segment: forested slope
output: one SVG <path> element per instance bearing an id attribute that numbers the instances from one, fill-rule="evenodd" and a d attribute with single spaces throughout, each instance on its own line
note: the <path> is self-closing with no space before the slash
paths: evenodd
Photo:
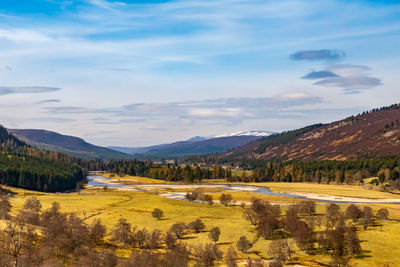
<path id="1" fill-rule="evenodd" d="M 8 132 L 4 127 L 0 126 L 0 184 L 41 191 L 52 192 L 76 189 L 77 183 L 85 179 L 85 172 L 82 168 L 78 166 L 78 160 L 61 153 L 51 152 L 45 152 L 30 146 L 19 140 Z"/>

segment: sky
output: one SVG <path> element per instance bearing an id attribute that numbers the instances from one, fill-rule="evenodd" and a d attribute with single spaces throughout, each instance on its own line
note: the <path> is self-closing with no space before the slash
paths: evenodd
<path id="1" fill-rule="evenodd" d="M 282 0 L 278 1 L 214 0 L 135 1 L 87 0 L 1 0 L 0 5 L 0 124 L 10 128 L 45 129 L 80 137 L 95 144 L 106 146 L 144 146 L 187 139 L 196 136 L 210 136 L 245 130 L 285 131 L 320 122 L 332 122 L 363 111 L 400 102 L 400 1 L 380 1 L 334 0 L 314 1 Z"/>

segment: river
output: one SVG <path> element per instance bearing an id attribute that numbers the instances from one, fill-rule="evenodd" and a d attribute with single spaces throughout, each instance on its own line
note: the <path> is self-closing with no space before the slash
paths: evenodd
<path id="1" fill-rule="evenodd" d="M 88 186 L 101 187 L 106 186 L 110 188 L 116 188 L 120 190 L 142 191 L 145 192 L 158 188 L 169 189 L 186 189 L 207 188 L 214 189 L 210 192 L 216 193 L 217 192 L 249 192 L 272 196 L 276 196 L 292 198 L 297 198 L 318 201 L 323 201 L 339 203 L 360 203 L 383 204 L 400 204 L 400 199 L 376 199 L 352 197 L 346 197 L 313 193 L 295 193 L 273 192 L 267 187 L 232 184 L 127 184 L 117 183 L 109 179 L 102 176 L 90 175 L 92 176 L 88 176 Z M 186 192 L 177 193 L 175 192 L 164 192 L 159 195 L 169 198 L 185 200 Z"/>

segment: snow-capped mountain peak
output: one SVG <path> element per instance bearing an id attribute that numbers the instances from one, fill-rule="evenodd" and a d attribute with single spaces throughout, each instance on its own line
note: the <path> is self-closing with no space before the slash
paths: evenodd
<path id="1" fill-rule="evenodd" d="M 235 132 L 227 134 L 219 135 L 215 136 L 215 138 L 223 137 L 238 136 L 261 136 L 259 137 L 269 136 L 275 132 L 256 130 L 249 131 L 247 130 L 245 131 L 243 131 Z"/>

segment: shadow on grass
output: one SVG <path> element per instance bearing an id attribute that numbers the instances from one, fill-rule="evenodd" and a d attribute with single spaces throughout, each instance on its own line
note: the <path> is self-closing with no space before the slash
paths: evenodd
<path id="1" fill-rule="evenodd" d="M 353 257 L 356 259 L 359 259 L 372 258 L 371 254 L 370 256 L 371 251 L 369 250 L 362 250 L 361 254 Z"/>
<path id="2" fill-rule="evenodd" d="M 217 243 L 217 245 L 231 245 L 234 243 L 232 242 L 221 242 Z"/>
<path id="3" fill-rule="evenodd" d="M 196 236 L 184 236 L 186 237 L 182 237 L 181 240 L 186 240 L 195 239 L 198 237 Z"/>

